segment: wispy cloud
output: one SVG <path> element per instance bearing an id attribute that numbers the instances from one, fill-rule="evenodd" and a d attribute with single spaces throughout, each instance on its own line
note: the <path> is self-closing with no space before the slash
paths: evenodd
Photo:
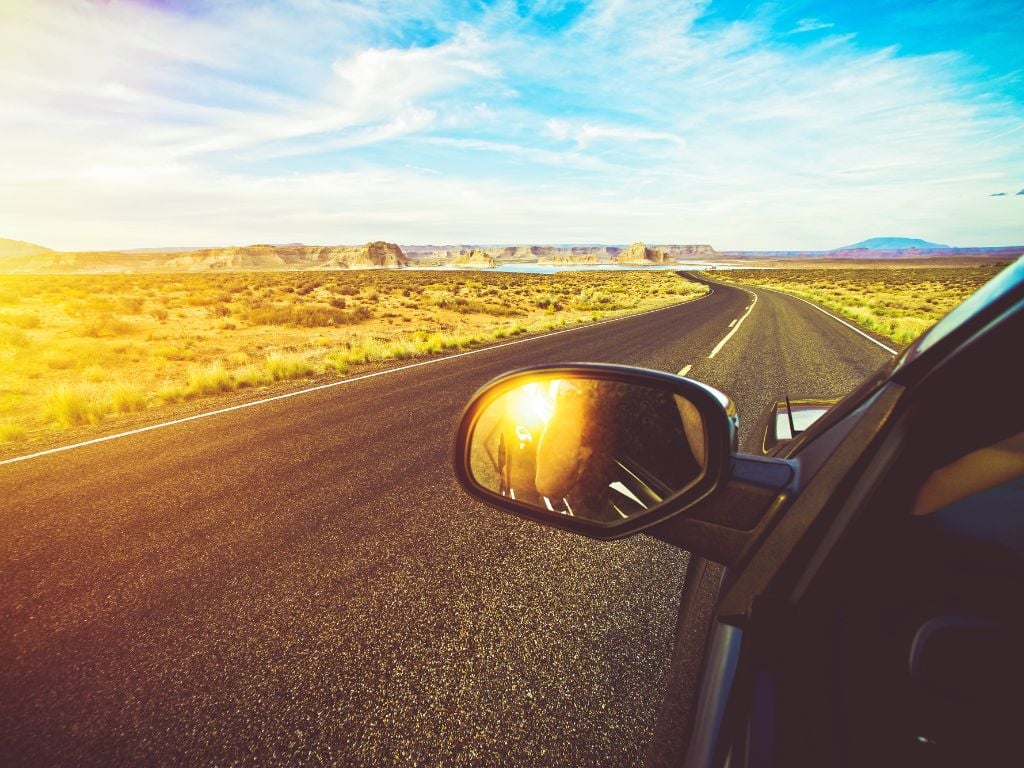
<path id="1" fill-rule="evenodd" d="M 976 63 L 959 51 L 919 55 L 861 44 L 855 29 L 838 36 L 815 15 L 777 29 L 771 16 L 725 18 L 706 2 L 604 0 L 577 8 L 552 0 L 532 4 L 386 0 L 373 4 L 314 1 L 198 6 L 189 14 L 143 3 L 9 2 L 0 7 L 0 146 L 0 234 L 59 247 L 129 247 L 142 243 L 248 242 L 258 240 L 348 242 L 364 239 L 478 241 L 709 241 L 721 247 L 828 247 L 879 230 L 920 232 L 937 241 L 981 244 L 1024 240 L 1020 214 L 978 200 L 1024 176 L 1024 158 L 1015 139 L 1024 124 L 1024 108 L 1000 78 L 981 78 Z"/>
<path id="2" fill-rule="evenodd" d="M 791 34 L 797 34 L 806 32 L 817 31 L 834 27 L 834 23 L 830 22 L 826 22 L 813 18 L 803 18 L 798 20 L 796 24 L 791 31 Z"/>

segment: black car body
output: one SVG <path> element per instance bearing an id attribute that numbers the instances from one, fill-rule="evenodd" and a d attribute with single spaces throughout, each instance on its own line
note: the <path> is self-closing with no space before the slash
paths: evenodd
<path id="1" fill-rule="evenodd" d="M 469 405 L 456 442 L 456 468 L 467 490 L 492 504 L 539 521 L 600 538 L 614 538 L 640 530 L 693 552 L 679 631 L 691 639 L 690 657 L 704 659 L 698 682 L 665 708 L 678 712 L 668 726 L 688 744 L 683 764 L 692 768 L 716 766 L 979 765 L 1020 761 L 1015 729 L 1024 718 L 1022 650 L 1024 646 L 1024 463 L 1021 352 L 1024 347 L 1024 259 L 1020 259 L 802 432 L 774 446 L 771 457 L 744 456 L 733 451 L 711 457 L 704 477 L 677 495 L 611 530 L 497 497 L 475 483 L 465 457 L 474 417 L 489 388 Z M 578 374 L 649 381 L 651 387 L 670 387 L 663 375 L 577 365 Z M 716 451 L 726 437 L 725 414 L 708 405 L 702 413 L 720 431 Z M 713 611 L 697 612 L 701 591 L 715 595 Z M 701 400 L 692 383 L 679 379 L 676 393 Z"/>

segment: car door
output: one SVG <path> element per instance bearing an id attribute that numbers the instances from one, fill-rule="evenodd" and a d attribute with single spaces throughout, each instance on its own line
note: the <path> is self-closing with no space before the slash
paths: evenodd
<path id="1" fill-rule="evenodd" d="M 1007 354 L 1024 338 L 1024 305 L 1019 264 L 1004 276 L 1002 290 L 982 296 L 966 319 L 937 330 L 947 334 L 908 354 L 886 382 L 853 412 L 812 435 L 804 450 L 844 422 L 855 422 L 761 547 L 724 600 L 718 618 L 743 630 L 742 652 L 714 760 L 732 765 L 941 765 L 1000 764 L 1018 751 L 1015 730 L 1024 717 L 1022 702 L 1024 629 L 1020 608 L 1024 589 L 1024 457 L 1021 434 L 1024 429 L 1021 380 Z M 946 497 L 934 490 L 947 480 Z"/>

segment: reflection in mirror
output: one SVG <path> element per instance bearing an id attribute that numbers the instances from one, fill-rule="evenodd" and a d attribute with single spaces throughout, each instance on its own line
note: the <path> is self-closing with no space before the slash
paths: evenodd
<path id="1" fill-rule="evenodd" d="M 611 380 L 537 377 L 497 396 L 481 410 L 469 438 L 470 470 L 476 483 L 500 495 L 543 510 L 607 524 L 624 520 L 657 505 L 702 477 L 707 463 L 704 425 L 698 409 L 686 399 L 661 388 Z"/>

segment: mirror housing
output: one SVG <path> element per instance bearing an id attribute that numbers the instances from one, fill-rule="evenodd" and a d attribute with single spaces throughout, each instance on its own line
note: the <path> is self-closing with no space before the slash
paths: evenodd
<path id="1" fill-rule="evenodd" d="M 703 384 L 666 373 L 616 365 L 574 364 L 523 369 L 501 376 L 478 390 L 465 409 L 456 430 L 454 452 L 455 474 L 468 493 L 486 503 L 528 519 L 602 540 L 616 539 L 662 523 L 704 500 L 728 479 L 738 435 L 735 408 L 727 396 Z M 589 484 L 588 502 L 580 502 L 579 487 Z M 593 448 L 595 431 L 606 450 Z"/>

